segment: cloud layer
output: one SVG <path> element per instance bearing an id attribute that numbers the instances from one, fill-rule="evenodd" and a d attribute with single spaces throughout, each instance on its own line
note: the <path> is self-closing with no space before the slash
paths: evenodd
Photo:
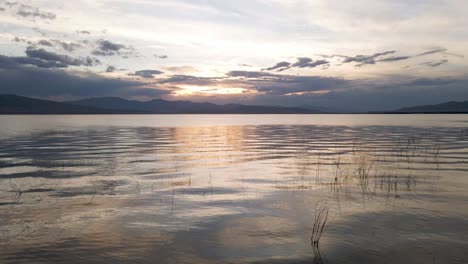
<path id="1" fill-rule="evenodd" d="M 42 97 L 93 96 L 160 97 L 199 101 L 277 104 L 296 106 L 316 104 L 333 108 L 379 110 L 414 104 L 440 102 L 447 100 L 468 100 L 468 94 L 464 89 L 468 73 L 468 63 L 464 57 L 468 50 L 468 35 L 466 10 L 468 5 L 465 1 L 377 1 L 369 0 L 346 2 L 337 0 L 291 1 L 282 0 L 266 2 L 258 0 L 218 1 L 163 0 L 159 1 L 89 1 L 85 0 L 67 1 L 14 1 L 0 0 L 2 31 L 0 35 L 0 70 L 3 92 Z"/>

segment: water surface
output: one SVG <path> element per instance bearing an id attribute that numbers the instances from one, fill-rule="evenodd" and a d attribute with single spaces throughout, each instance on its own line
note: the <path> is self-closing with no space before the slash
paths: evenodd
<path id="1" fill-rule="evenodd" d="M 0 116 L 0 263 L 397 263 L 468 263 L 468 247 L 468 142 L 467 115 L 119 115 L 97 116 Z M 329 214 L 326 228 L 317 246 L 310 244 L 317 208 L 325 208 Z"/>

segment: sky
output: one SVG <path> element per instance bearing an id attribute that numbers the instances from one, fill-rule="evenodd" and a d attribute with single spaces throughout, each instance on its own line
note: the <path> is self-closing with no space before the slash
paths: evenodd
<path id="1" fill-rule="evenodd" d="M 188 100 L 200 102 L 295 106 L 350 111 L 369 111 L 390 110 L 408 106 L 468 100 L 468 12 L 468 1 L 462 0 L 311 0 L 307 1 L 285 0 L 197 0 L 79 0 L 69 1 L 47 0 L 0 0 L 0 94 L 13 94 L 60 101 L 84 98 L 109 96 L 140 100 L 159 98 L 170 100 Z"/>

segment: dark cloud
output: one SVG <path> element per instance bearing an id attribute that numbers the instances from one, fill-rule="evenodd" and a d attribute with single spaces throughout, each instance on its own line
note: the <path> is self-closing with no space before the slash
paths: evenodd
<path id="1" fill-rule="evenodd" d="M 114 66 L 108 66 L 106 69 L 106 71 L 107 73 L 114 72 L 117 70 Z"/>
<path id="2" fill-rule="evenodd" d="M 448 63 L 448 60 L 446 59 L 444 59 L 439 61 L 433 62 L 428 62 L 422 63 L 422 65 L 426 65 L 430 67 L 437 67 L 443 64 Z"/>
<path id="3" fill-rule="evenodd" d="M 448 50 L 444 48 L 439 48 L 441 49 L 436 49 L 425 52 L 415 55 L 416 56 L 423 56 L 432 54 L 436 53 L 445 52 Z"/>
<path id="4" fill-rule="evenodd" d="M 297 62 L 291 65 L 291 67 L 300 67 L 302 68 L 303 66 L 308 64 L 312 62 L 313 60 L 311 58 L 305 57 L 299 57 L 298 59 L 297 57 Z"/>
<path id="5" fill-rule="evenodd" d="M 394 56 L 386 57 L 389 55 L 396 53 L 396 51 L 394 50 L 387 51 L 373 54 L 369 55 L 362 55 L 348 56 L 336 54 L 328 55 L 317 55 L 326 58 L 334 58 L 336 57 L 342 59 L 342 63 L 358 63 L 354 66 L 359 67 L 366 65 L 375 64 L 378 62 L 391 62 L 407 60 L 416 57 L 426 56 L 431 55 L 437 53 L 441 53 L 458 57 L 464 57 L 461 55 L 448 53 L 446 48 L 439 48 L 441 49 L 436 49 L 428 51 L 414 55 L 400 56 Z"/>
<path id="6" fill-rule="evenodd" d="M 35 45 L 50 47 L 59 48 L 64 50 L 68 52 L 72 52 L 76 50 L 77 49 L 82 47 L 82 44 L 73 42 L 66 42 L 58 40 L 38 40 L 40 41 L 33 43 L 35 42 L 27 41 L 27 40 L 16 37 L 15 37 L 14 41 L 19 42 L 23 42 L 27 43 L 32 46 L 37 46 Z"/>
<path id="7" fill-rule="evenodd" d="M 33 43 L 29 41 L 23 38 L 22 38 L 15 36 L 13 39 L 14 42 L 22 43 L 26 43 L 31 44 Z"/>
<path id="8" fill-rule="evenodd" d="M 278 62 L 278 63 L 271 67 L 262 69 L 263 70 L 271 71 L 274 70 L 282 71 L 283 70 L 289 69 L 291 65 L 291 63 L 284 61 L 280 62 Z"/>
<path id="9" fill-rule="evenodd" d="M 55 97 L 72 97 L 76 98 L 83 97 L 115 96 L 124 97 L 148 97 L 152 98 L 161 96 L 170 93 L 165 90 L 144 87 L 145 84 L 137 81 L 105 78 L 94 74 L 81 72 L 78 76 L 72 72 L 54 69 L 48 69 L 33 67 L 29 67 L 16 63 L 9 58 L 4 56 L 0 56 L 0 81 L 2 84 L 0 87 L 0 94 L 16 94 L 25 96 L 40 97 Z"/>
<path id="10" fill-rule="evenodd" d="M 144 78 L 154 78 L 154 75 L 158 75 L 163 73 L 162 71 L 154 70 L 139 70 L 141 71 L 137 71 L 133 74 L 129 74 L 129 75 L 134 76 L 138 76 Z"/>
<path id="11" fill-rule="evenodd" d="M 30 58 L 37 59 L 45 61 L 54 62 L 61 65 L 74 66 L 93 66 L 101 63 L 99 60 L 90 57 L 82 58 L 73 58 L 69 56 L 65 55 L 59 54 L 42 49 L 36 49 L 32 47 L 28 47 L 26 50 L 26 55 Z"/>
<path id="12" fill-rule="evenodd" d="M 6 10 L 4 9 L 6 8 L 0 7 L 0 11 L 2 11 L 2 12 Z"/>
<path id="13" fill-rule="evenodd" d="M 77 49 L 82 47 L 81 44 L 72 42 L 69 42 L 69 43 L 57 40 L 54 42 L 64 50 L 70 52 L 72 52 Z"/>
<path id="14" fill-rule="evenodd" d="M 27 65 L 36 66 L 42 68 L 64 68 L 68 67 L 68 65 L 58 61 L 50 61 L 35 58 L 25 57 L 9 57 L 0 55 L 0 68 L 4 67 L 6 65 Z"/>
<path id="15" fill-rule="evenodd" d="M 330 77 L 312 76 L 301 76 L 283 75 L 272 81 L 264 80 L 259 83 L 257 82 L 253 88 L 264 95 L 272 96 L 270 95 L 279 96 L 322 92 L 326 93 L 349 84 L 352 82 L 339 78 Z"/>
<path id="16" fill-rule="evenodd" d="M 100 61 L 94 58 L 89 57 L 81 58 L 75 58 L 65 55 L 59 54 L 43 49 L 39 49 L 29 45 L 25 52 L 27 57 L 10 57 L 2 56 L 3 62 L 8 61 L 23 65 L 30 65 L 39 67 L 44 68 L 66 68 L 70 66 L 92 66 L 100 64 Z M 44 46 L 49 46 L 53 43 L 45 40 L 42 40 L 37 43 Z"/>
<path id="17" fill-rule="evenodd" d="M 46 46 L 51 47 L 53 46 L 53 43 L 47 40 L 39 40 L 37 44 L 42 46 Z"/>
<path id="18" fill-rule="evenodd" d="M 169 57 L 166 55 L 162 55 L 154 54 L 154 57 L 160 59 L 166 59 Z"/>
<path id="19" fill-rule="evenodd" d="M 128 55 L 131 50 L 131 47 L 128 47 L 122 44 L 112 42 L 108 40 L 98 40 L 98 45 L 95 50 L 92 51 L 92 54 L 98 56 L 104 56 L 123 55 Z"/>
<path id="20" fill-rule="evenodd" d="M 38 9 L 38 8 L 23 4 L 21 4 L 16 14 L 22 17 L 26 17 L 37 18 L 52 20 L 56 19 L 56 14 L 49 12 L 43 12 Z"/>
<path id="21" fill-rule="evenodd" d="M 394 56 L 392 57 L 384 58 L 377 61 L 382 62 L 390 62 L 397 61 L 406 60 L 411 58 L 411 56 Z"/>
<path id="22" fill-rule="evenodd" d="M 349 63 L 354 62 L 359 63 L 359 65 L 371 64 L 375 64 L 377 58 L 387 55 L 393 54 L 397 51 L 394 50 L 390 50 L 392 51 L 388 51 L 377 53 L 370 55 L 358 55 L 344 58 L 343 63 Z"/>
<path id="23" fill-rule="evenodd" d="M 314 61 L 310 58 L 304 57 L 299 57 L 301 58 L 297 58 L 297 62 L 291 65 L 291 67 L 306 68 L 313 68 L 318 66 L 323 65 L 329 64 L 329 62 L 325 60 L 320 60 Z"/>
<path id="24" fill-rule="evenodd" d="M 284 71 L 288 69 L 297 67 L 298 68 L 314 68 L 321 65 L 326 66 L 324 65 L 329 65 L 329 62 L 326 60 L 320 60 L 314 61 L 310 58 L 306 57 L 299 57 L 296 62 L 291 64 L 291 63 L 285 61 L 281 62 L 280 62 L 271 67 L 263 69 L 261 70 L 266 70 L 268 71 L 275 70 L 279 72 Z"/>

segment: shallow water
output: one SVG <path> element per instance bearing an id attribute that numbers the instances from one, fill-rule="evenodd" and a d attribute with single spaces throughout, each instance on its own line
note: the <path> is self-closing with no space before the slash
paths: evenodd
<path id="1" fill-rule="evenodd" d="M 0 263 L 440 263 L 468 263 L 468 142 L 467 115 L 181 115 L 99 116 L 0 116 Z M 318 244 L 311 245 L 311 236 L 318 207 L 328 211 L 327 225 Z"/>

